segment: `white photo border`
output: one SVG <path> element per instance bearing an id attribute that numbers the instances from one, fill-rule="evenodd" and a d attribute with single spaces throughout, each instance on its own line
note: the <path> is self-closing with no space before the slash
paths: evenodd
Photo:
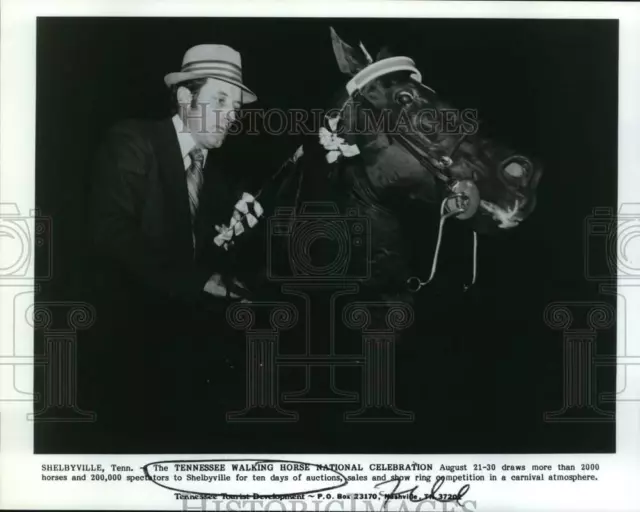
<path id="1" fill-rule="evenodd" d="M 362 1 L 319 2 L 293 1 L 266 2 L 159 1 L 153 0 L 85 2 L 78 0 L 2 0 L 0 59 L 0 113 L 0 203 L 16 204 L 24 218 L 35 208 L 36 20 L 37 16 L 234 17 L 375 17 L 508 18 L 603 18 L 619 20 L 619 168 L 618 205 L 640 202 L 640 90 L 640 5 L 620 3 L 556 2 L 476 2 Z M 440 464 L 488 463 L 567 464 L 598 463 L 601 468 L 597 482 L 546 482 L 540 483 L 520 482 L 496 485 L 486 482 L 473 486 L 473 500 L 477 501 L 477 510 L 497 511 L 501 510 L 554 511 L 561 510 L 602 511 L 640 510 L 636 489 L 640 480 L 640 410 L 637 400 L 616 404 L 616 454 L 478 455 L 274 455 L 278 459 L 294 458 L 320 464 L 360 461 L 366 467 L 369 462 L 390 463 L 430 462 Z M 33 423 L 26 420 L 33 407 L 31 402 L 0 402 L 0 508 L 23 509 L 182 509 L 171 492 L 148 483 L 120 487 L 114 483 L 94 486 L 87 483 L 58 483 L 41 481 L 40 466 L 47 463 L 127 464 L 139 468 L 148 462 L 181 458 L 179 454 L 65 456 L 33 455 Z M 24 390 L 33 390 L 33 329 L 25 323 L 15 323 L 12 304 L 17 294 L 25 294 L 26 300 L 33 300 L 33 281 L 4 283 L 0 279 L 0 395 L 16 382 Z M 640 358 L 640 324 L 636 315 L 630 314 L 625 318 L 623 308 L 618 309 L 618 322 L 625 324 L 626 338 L 618 336 L 618 355 Z M 629 312 L 640 302 L 640 292 L 619 278 L 619 286 Z M 640 371 L 618 372 L 618 390 L 625 386 L 640 389 Z M 12 373 L 8 356 L 18 357 L 23 366 Z M 230 455 L 188 456 L 192 459 L 234 458 Z M 635 243 L 631 260 L 640 262 L 640 247 Z M 0 236 L 0 253 L 5 242 Z"/>

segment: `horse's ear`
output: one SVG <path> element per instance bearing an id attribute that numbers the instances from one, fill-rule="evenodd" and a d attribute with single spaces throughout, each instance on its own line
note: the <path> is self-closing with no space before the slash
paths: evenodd
<path id="1" fill-rule="evenodd" d="M 330 29 L 333 49 L 340 70 L 347 75 L 353 76 L 367 66 L 367 58 L 361 49 L 352 47 L 343 41 L 337 34 L 332 26 Z"/>
<path id="2" fill-rule="evenodd" d="M 388 47 L 383 47 L 378 53 L 376 58 L 376 62 L 377 61 L 387 58 L 393 57 L 394 55 L 390 50 Z"/>

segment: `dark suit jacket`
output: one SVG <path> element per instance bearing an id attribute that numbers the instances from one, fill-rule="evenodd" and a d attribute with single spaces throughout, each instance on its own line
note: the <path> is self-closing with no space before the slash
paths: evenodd
<path id="1" fill-rule="evenodd" d="M 98 318 L 95 343 L 98 387 L 112 386 L 108 393 L 117 395 L 115 388 L 120 387 L 120 403 L 133 392 L 149 401 L 151 394 L 166 398 L 170 392 L 179 398 L 180 385 L 221 354 L 208 351 L 224 344 L 215 340 L 194 341 L 213 332 L 225 338 L 224 310 L 228 304 L 223 299 L 213 300 L 202 289 L 214 271 L 228 275 L 234 270 L 227 252 L 211 243 L 215 235 L 214 224 L 228 223 L 238 196 L 215 161 L 215 150 L 209 151 L 204 171 L 205 178 L 196 223 L 196 249 L 192 244 L 191 223 L 184 165 L 175 129 L 170 118 L 158 121 L 126 120 L 109 129 L 95 161 L 91 207 L 91 226 L 95 263 L 95 296 Z"/>
<path id="2" fill-rule="evenodd" d="M 214 223 L 228 223 L 236 197 L 232 192 L 222 170 L 215 168 L 215 149 L 209 152 L 205 169 L 205 177 L 196 224 L 197 244 L 195 258 L 192 243 L 190 213 L 185 173 L 177 137 L 170 118 L 159 121 L 130 120 L 119 123 L 110 129 L 97 156 L 92 201 L 92 236 L 97 247 L 133 279 L 158 297 L 183 303 L 201 299 L 203 286 L 214 271 L 222 272 L 227 261 L 224 252 L 211 245 L 215 234 Z"/>

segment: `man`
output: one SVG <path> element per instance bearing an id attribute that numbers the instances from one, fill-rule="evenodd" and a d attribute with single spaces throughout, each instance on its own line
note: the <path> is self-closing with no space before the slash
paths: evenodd
<path id="1" fill-rule="evenodd" d="M 214 352 L 224 344 L 224 309 L 228 299 L 242 299 L 247 290 L 232 274 L 233 262 L 224 248 L 230 237 L 222 235 L 240 233 L 239 217 L 249 218 L 253 227 L 262 210 L 251 195 L 234 193 L 223 171 L 210 162 L 213 152 L 222 145 L 239 107 L 258 98 L 243 82 L 240 54 L 229 46 L 206 44 L 190 48 L 184 55 L 181 70 L 165 75 L 165 83 L 172 91 L 175 109 L 173 117 L 158 121 L 126 120 L 111 128 L 98 154 L 91 206 L 93 237 L 100 269 L 96 300 L 102 309 L 97 312 L 104 322 L 98 342 L 102 380 L 113 388 L 98 395 L 115 406 L 103 408 L 102 422 L 118 422 L 117 415 L 126 416 L 121 425 L 125 430 L 135 416 L 148 428 L 149 415 L 173 416 L 178 406 L 198 394 L 189 385 L 210 380 L 203 369 L 213 357 L 215 365 L 224 359 L 223 351 Z M 202 340 L 205 330 L 203 322 L 216 317 L 219 339 Z"/>

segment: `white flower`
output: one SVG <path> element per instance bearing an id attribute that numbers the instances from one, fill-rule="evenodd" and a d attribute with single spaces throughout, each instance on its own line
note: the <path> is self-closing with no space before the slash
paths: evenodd
<path id="1" fill-rule="evenodd" d="M 234 229 L 235 235 L 240 235 L 245 231 L 242 222 L 238 222 L 233 225 Z"/>
<path id="2" fill-rule="evenodd" d="M 356 155 L 360 153 L 359 149 L 357 145 L 351 145 L 344 144 L 340 145 L 340 150 L 345 157 L 351 157 Z"/>
<path id="3" fill-rule="evenodd" d="M 322 126 L 319 131 L 319 136 L 320 142 L 323 147 L 328 150 L 337 150 L 340 144 L 345 143 L 344 139 L 340 138 L 336 134 L 331 132 Z"/>
<path id="4" fill-rule="evenodd" d="M 253 207 L 255 214 L 259 217 L 263 215 L 264 211 L 262 207 L 258 201 L 256 200 L 254 200 L 253 205 Z"/>
<path id="5" fill-rule="evenodd" d="M 258 222 L 258 219 L 252 215 L 251 214 L 247 214 L 247 221 L 250 228 L 254 227 Z"/>
<path id="6" fill-rule="evenodd" d="M 258 222 L 258 218 L 262 216 L 264 212 L 262 207 L 253 195 L 245 192 L 240 200 L 234 205 L 234 210 L 229 225 L 214 226 L 218 234 L 214 239 L 214 243 L 218 246 L 222 246 L 226 251 L 233 243 L 232 239 L 239 236 L 246 231 L 243 221 L 246 217 L 247 223 L 249 228 L 253 228 Z M 252 204 L 253 211 L 250 212 L 249 203 Z"/>
<path id="7" fill-rule="evenodd" d="M 355 145 L 346 144 L 345 139 L 337 136 L 337 134 L 332 132 L 323 127 L 321 127 L 319 131 L 319 136 L 320 144 L 328 151 L 326 157 L 328 163 L 334 163 L 342 155 L 348 158 L 356 155 L 360 153 L 359 148 Z M 339 117 L 327 119 L 332 130 L 336 129 L 339 119 Z"/>
<path id="8" fill-rule="evenodd" d="M 233 228 L 226 226 L 215 226 L 215 227 L 219 234 L 214 238 L 214 243 L 218 246 L 223 246 L 227 251 L 228 247 L 228 244 L 234 236 Z"/>
<path id="9" fill-rule="evenodd" d="M 334 150 L 328 151 L 326 155 L 326 159 L 328 163 L 332 163 L 336 161 L 341 155 L 348 158 L 356 155 L 360 153 L 358 146 L 354 145 L 341 144 L 338 146 L 339 150 Z"/>
<path id="10" fill-rule="evenodd" d="M 328 163 L 332 163 L 336 161 L 339 157 L 341 153 L 340 151 L 336 150 L 331 150 L 333 151 L 329 151 L 326 155 L 326 158 Z"/>

